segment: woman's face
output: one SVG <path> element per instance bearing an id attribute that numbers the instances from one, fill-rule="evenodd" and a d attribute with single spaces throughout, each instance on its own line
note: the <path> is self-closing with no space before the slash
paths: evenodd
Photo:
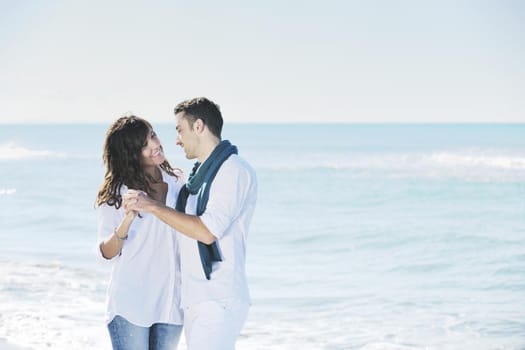
<path id="1" fill-rule="evenodd" d="M 165 157 L 163 151 L 161 143 L 155 132 L 151 129 L 147 137 L 146 144 L 142 149 L 142 158 L 144 166 L 156 166 L 161 164 L 165 161 Z"/>

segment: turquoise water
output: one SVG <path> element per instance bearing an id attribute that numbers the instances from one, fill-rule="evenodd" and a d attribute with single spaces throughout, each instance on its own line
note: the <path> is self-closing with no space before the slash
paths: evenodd
<path id="1" fill-rule="evenodd" d="M 259 200 L 250 235 L 247 266 L 253 301 L 248 321 L 237 346 L 244 349 L 525 349 L 525 222 L 525 125 L 226 125 L 224 134 L 256 168 L 259 179 Z M 92 249 L 96 239 L 95 195 L 102 178 L 101 149 L 106 125 L 1 125 L 0 134 L 0 338 L 36 349 L 110 349 L 103 323 L 104 295 L 110 268 L 96 263 Z M 192 167 L 174 143 L 174 125 L 155 125 L 171 163 L 187 171 Z"/>

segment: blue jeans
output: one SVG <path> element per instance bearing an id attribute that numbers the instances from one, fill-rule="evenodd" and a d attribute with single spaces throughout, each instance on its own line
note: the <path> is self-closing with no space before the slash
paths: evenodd
<path id="1" fill-rule="evenodd" d="M 122 317 L 117 315 L 108 325 L 113 350 L 176 350 L 182 330 L 182 325 L 177 325 L 161 323 L 156 323 L 149 327 L 142 327 L 134 325 Z"/>

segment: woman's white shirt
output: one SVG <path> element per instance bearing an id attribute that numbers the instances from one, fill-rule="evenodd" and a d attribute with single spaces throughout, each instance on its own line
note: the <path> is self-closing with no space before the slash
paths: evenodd
<path id="1" fill-rule="evenodd" d="M 177 242 L 176 231 L 151 214 L 141 213 L 142 218 L 136 217 L 132 223 L 128 232 L 128 237 L 123 243 L 121 254 L 109 260 L 113 264 L 111 276 L 107 293 L 107 301 L 106 322 L 109 323 L 116 315 L 120 315 L 137 326 L 148 327 L 155 323 L 182 324 L 183 320 L 180 304 L 181 279 L 180 268 L 180 254 Z M 98 208 L 98 239 L 99 244 L 113 234 L 125 215 L 124 209 L 104 204 Z M 167 183 L 168 189 L 165 205 L 174 208 L 179 191 L 184 184 L 182 176 L 177 178 L 162 171 L 163 181 Z M 122 195 L 127 192 L 127 186 L 122 186 L 121 191 Z M 99 256 L 103 259 L 101 252 L 97 248 Z"/>

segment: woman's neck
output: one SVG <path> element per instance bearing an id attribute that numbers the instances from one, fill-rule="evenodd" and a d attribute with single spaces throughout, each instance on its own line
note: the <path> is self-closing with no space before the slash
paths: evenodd
<path id="1" fill-rule="evenodd" d="M 161 170 L 159 166 L 152 166 L 144 169 L 145 173 L 152 177 L 154 181 L 154 183 L 157 183 L 162 181 L 162 174 Z"/>

